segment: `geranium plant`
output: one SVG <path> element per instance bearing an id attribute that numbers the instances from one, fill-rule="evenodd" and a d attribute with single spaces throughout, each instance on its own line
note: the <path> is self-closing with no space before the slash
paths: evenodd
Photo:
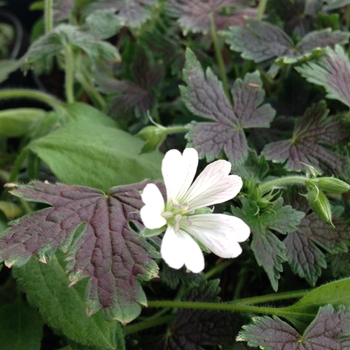
<path id="1" fill-rule="evenodd" d="M 0 89 L 0 100 L 21 99 L 21 107 L 0 110 L 1 163 L 0 174 L 3 187 L 0 203 L 0 349 L 23 350 L 221 349 L 232 350 L 259 348 L 270 350 L 301 349 L 350 349 L 350 175 L 349 152 L 350 61 L 348 51 L 350 19 L 350 0 L 259 0 L 49 0 L 33 2 L 30 9 L 44 13 L 32 30 L 32 42 L 22 58 L 0 61 L 0 77 L 3 82 L 16 70 L 33 73 L 39 82 L 56 75 L 65 83 L 56 85 L 56 95 L 41 85 L 41 89 Z"/>

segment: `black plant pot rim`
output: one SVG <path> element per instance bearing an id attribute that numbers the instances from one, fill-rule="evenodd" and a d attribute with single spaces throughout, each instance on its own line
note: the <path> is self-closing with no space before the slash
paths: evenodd
<path id="1" fill-rule="evenodd" d="M 4 10 L 0 10 L 0 22 L 8 24 L 14 27 L 15 31 L 15 35 L 14 44 L 11 53 L 9 57 L 11 59 L 15 59 L 20 57 L 23 53 L 22 51 L 26 49 L 26 42 L 25 44 L 26 39 L 25 35 L 24 30 L 21 23 L 17 18 L 16 16 L 9 12 Z"/>

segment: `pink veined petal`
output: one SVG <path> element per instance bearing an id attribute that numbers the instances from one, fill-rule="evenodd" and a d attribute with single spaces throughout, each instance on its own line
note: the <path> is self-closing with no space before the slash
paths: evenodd
<path id="1" fill-rule="evenodd" d="M 250 234 L 250 227 L 239 218 L 232 216 L 221 214 L 201 214 L 189 217 L 189 222 L 184 220 L 181 224 L 181 228 L 197 239 L 207 247 L 214 253 L 220 257 L 225 258 L 234 258 L 241 254 L 242 249 L 238 243 L 247 240 Z"/>
<path id="2" fill-rule="evenodd" d="M 177 150 L 171 150 L 166 153 L 163 159 L 162 164 L 162 171 L 163 177 L 167 192 L 167 201 L 181 198 L 186 192 L 190 186 L 194 178 L 197 169 L 198 163 L 198 154 L 196 150 L 192 148 L 186 148 L 182 154 Z"/>
<path id="3" fill-rule="evenodd" d="M 142 201 L 146 204 L 140 210 L 140 215 L 143 222 L 146 228 L 150 229 L 154 229 L 162 227 L 166 224 L 166 219 L 161 215 L 164 210 L 164 206 L 165 206 L 163 197 L 158 187 L 154 184 L 147 184 L 143 191 L 141 195 Z"/>
<path id="4" fill-rule="evenodd" d="M 182 231 L 175 232 L 172 226 L 168 226 L 167 230 L 163 238 L 161 248 L 161 253 L 162 257 L 167 264 L 171 267 L 175 269 L 180 269 L 183 265 L 187 265 L 185 267 L 195 273 L 200 273 L 204 268 L 204 257 L 202 252 L 200 248 L 196 242 L 187 233 Z"/>
<path id="5" fill-rule="evenodd" d="M 236 175 L 229 175 L 231 169 L 231 165 L 228 161 L 222 160 L 218 160 L 208 165 L 198 177 L 189 189 L 183 201 L 188 204 L 190 209 L 194 210 L 200 208 L 224 202 L 236 196 L 242 187 L 242 179 Z"/>

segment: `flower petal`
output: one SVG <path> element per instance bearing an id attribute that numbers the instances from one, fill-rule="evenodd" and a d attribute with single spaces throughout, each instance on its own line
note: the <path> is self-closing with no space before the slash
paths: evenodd
<path id="1" fill-rule="evenodd" d="M 180 269 L 184 264 L 190 270 L 195 273 L 201 272 L 204 268 L 204 257 L 202 252 L 200 248 L 196 242 L 187 233 L 182 231 L 175 232 L 172 226 L 168 226 L 167 230 L 163 238 L 161 248 L 161 253 L 162 257 L 167 264 L 171 267 L 175 269 Z"/>
<path id="2" fill-rule="evenodd" d="M 162 164 L 162 171 L 163 177 L 167 192 L 167 202 L 175 199 L 179 200 L 186 192 L 190 186 L 194 178 L 197 169 L 198 163 L 198 154 L 196 150 L 192 148 L 186 148 L 182 154 L 177 150 L 172 150 L 168 151 L 163 159 Z"/>
<path id="3" fill-rule="evenodd" d="M 184 202 L 188 203 L 190 209 L 194 210 L 200 208 L 227 201 L 227 200 L 231 199 L 237 195 L 242 187 L 242 179 L 236 175 L 229 175 L 231 168 L 231 163 L 224 160 L 218 160 L 208 165 L 197 178 L 188 191 L 184 199 Z"/>
<path id="4" fill-rule="evenodd" d="M 147 184 L 143 191 L 141 195 L 142 201 L 146 204 L 140 210 L 140 215 L 143 222 L 146 228 L 150 229 L 154 229 L 162 227 L 166 224 L 166 219 L 161 215 L 164 210 L 164 206 L 165 206 L 163 197 L 158 187 L 154 184 Z"/>
<path id="5" fill-rule="evenodd" d="M 189 221 L 182 220 L 181 224 L 181 228 L 197 239 L 217 255 L 223 258 L 234 258 L 241 254 L 242 249 L 238 243 L 247 240 L 250 234 L 250 228 L 239 218 L 232 216 L 221 214 L 202 214 L 198 215 L 189 216 Z"/>

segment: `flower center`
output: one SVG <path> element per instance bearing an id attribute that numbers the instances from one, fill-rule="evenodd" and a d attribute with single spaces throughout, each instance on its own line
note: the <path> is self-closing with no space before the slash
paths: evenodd
<path id="1" fill-rule="evenodd" d="M 179 231 L 181 223 L 181 221 L 183 218 L 188 222 L 186 223 L 190 224 L 190 219 L 188 215 L 190 215 L 194 213 L 194 211 L 190 210 L 188 204 L 188 203 L 179 204 L 176 200 L 177 199 L 175 199 L 168 203 L 167 204 L 165 210 L 162 214 L 162 215 L 167 221 L 169 225 L 174 227 L 174 231 L 177 232 Z"/>

